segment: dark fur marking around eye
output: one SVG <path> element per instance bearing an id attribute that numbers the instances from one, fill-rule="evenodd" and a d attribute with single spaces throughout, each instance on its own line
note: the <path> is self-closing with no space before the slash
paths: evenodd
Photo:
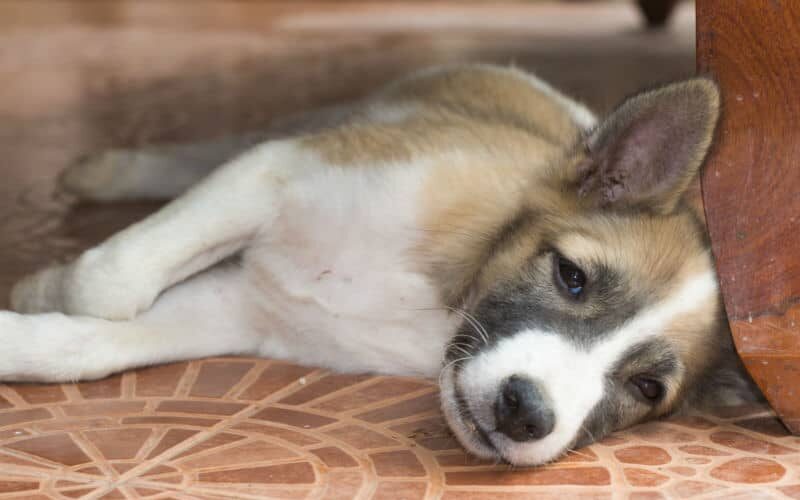
<path id="1" fill-rule="evenodd" d="M 680 367 L 678 357 L 665 339 L 655 339 L 631 347 L 622 355 L 612 371 L 616 374 L 628 371 L 630 375 L 646 373 L 654 378 L 662 379 L 674 374 Z"/>

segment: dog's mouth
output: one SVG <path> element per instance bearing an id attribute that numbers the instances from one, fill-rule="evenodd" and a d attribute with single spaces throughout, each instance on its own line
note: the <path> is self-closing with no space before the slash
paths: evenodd
<path id="1" fill-rule="evenodd" d="M 450 429 L 465 448 L 471 453 L 481 458 L 488 459 L 494 459 L 503 458 L 500 452 L 490 439 L 490 432 L 481 426 L 473 414 L 461 390 L 456 382 L 456 372 L 452 367 L 448 367 L 442 375 L 440 386 L 441 392 L 442 407 Z"/>
<path id="2" fill-rule="evenodd" d="M 499 452 L 489 437 L 489 432 L 480 425 L 472 413 L 462 392 L 456 383 L 454 396 L 458 407 L 458 415 L 461 420 L 461 424 L 471 432 L 476 441 L 481 445 L 489 449 L 494 451 L 494 453 L 499 455 Z"/>

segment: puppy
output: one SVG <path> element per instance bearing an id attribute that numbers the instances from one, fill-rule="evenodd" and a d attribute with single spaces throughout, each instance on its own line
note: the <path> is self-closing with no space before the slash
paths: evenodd
<path id="1" fill-rule="evenodd" d="M 22 281 L 12 291 L 13 312 L 0 312 L 0 379 L 7 381 L 65 381 L 95 379 L 136 366 L 225 354 L 268 356 L 350 372 L 374 372 L 440 378 L 442 409 L 456 437 L 475 455 L 522 465 L 541 464 L 619 429 L 714 398 L 714 404 L 752 398 L 753 389 L 731 346 L 704 227 L 681 197 L 708 154 L 719 112 L 719 95 L 714 82 L 700 77 L 634 95 L 599 123 L 589 111 L 528 73 L 483 64 L 434 68 L 410 76 L 351 106 L 325 110 L 290 124 L 266 142 L 256 135 L 203 144 L 108 152 L 71 168 L 61 180 L 67 189 L 89 200 L 176 196 L 218 162 L 233 157 L 163 209 L 84 253 L 73 264 L 47 269 Z"/>

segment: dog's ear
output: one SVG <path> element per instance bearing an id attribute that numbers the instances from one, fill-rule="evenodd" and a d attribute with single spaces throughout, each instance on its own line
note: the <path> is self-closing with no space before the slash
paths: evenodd
<path id="1" fill-rule="evenodd" d="M 707 78 L 694 78 L 638 94 L 626 100 L 590 134 L 585 143 L 587 158 L 577 166 L 577 178 L 579 194 L 583 202 L 593 207 L 605 207 L 619 209 L 634 208 L 660 213 L 668 213 L 674 209 L 683 193 L 703 163 L 711 144 L 719 113 L 719 92 L 715 83 Z"/>

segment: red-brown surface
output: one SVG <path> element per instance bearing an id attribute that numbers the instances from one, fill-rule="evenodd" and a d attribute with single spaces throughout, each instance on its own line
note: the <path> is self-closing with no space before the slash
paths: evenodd
<path id="1" fill-rule="evenodd" d="M 706 213 L 729 317 L 738 349 L 748 369 L 787 425 L 800 433 L 800 268 L 800 130 L 796 121 L 800 111 L 800 3 L 747 1 L 701 0 L 697 4 L 698 24 L 698 64 L 701 71 L 713 73 L 722 85 L 724 109 L 717 150 L 708 163 L 703 182 Z"/>
<path id="2" fill-rule="evenodd" d="M 275 116 L 360 94 L 391 77 L 426 64 L 459 60 L 512 61 L 537 71 L 602 112 L 636 88 L 693 72 L 692 11 L 682 8 L 669 31 L 643 34 L 633 2 L 500 4 L 394 3 L 391 8 L 376 4 L 239 2 L 171 1 L 70 2 L 7 0 L 0 2 L 0 252 L 0 307 L 6 306 L 9 286 L 27 272 L 75 253 L 156 207 L 149 205 L 81 206 L 54 191 L 55 175 L 78 156 L 104 147 L 206 137 L 266 125 Z M 82 385 L 0 385 L 0 499 L 147 498 L 157 499 L 268 498 L 543 500 L 614 498 L 637 500 L 669 498 L 800 498 L 800 439 L 790 436 L 765 408 L 741 408 L 645 425 L 614 436 L 541 469 L 517 471 L 468 459 L 450 436 L 437 408 L 435 385 L 428 381 L 384 377 L 341 375 L 264 360 L 223 358 L 149 368 Z"/>
<path id="3" fill-rule="evenodd" d="M 347 377 L 273 361 L 236 358 L 223 358 L 144 369 L 90 384 L 41 385 L 0 385 L 0 498 L 122 498 L 327 498 L 419 499 L 692 498 L 787 498 L 800 494 L 800 439 L 789 435 L 765 407 L 740 407 L 646 424 L 612 436 L 595 445 L 570 453 L 557 463 L 534 469 L 516 469 L 472 459 L 454 441 L 441 417 L 433 381 L 387 377 Z M 207 382 L 209 373 L 220 375 L 212 385 Z M 265 385 L 265 373 L 275 382 Z"/>

